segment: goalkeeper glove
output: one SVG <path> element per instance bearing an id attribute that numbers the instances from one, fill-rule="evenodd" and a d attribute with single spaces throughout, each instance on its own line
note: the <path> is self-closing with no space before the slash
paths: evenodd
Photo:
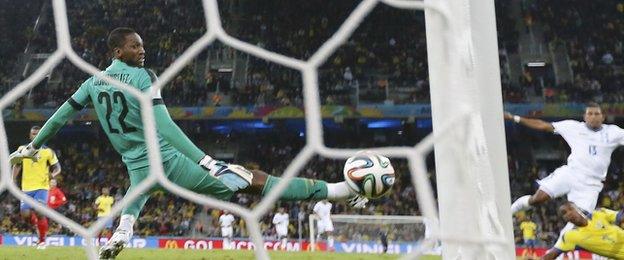
<path id="1" fill-rule="evenodd" d="M 37 155 L 38 149 L 34 148 L 34 147 L 31 142 L 29 144 L 25 146 L 21 146 L 18 150 L 9 155 L 9 160 L 11 165 L 19 164 L 26 158 L 33 159 L 35 162 L 38 159 L 36 155 Z"/>
<path id="2" fill-rule="evenodd" d="M 220 180 L 222 182 L 231 190 L 235 192 L 239 190 L 244 189 L 250 186 L 252 182 L 253 177 L 253 173 L 243 167 L 239 165 L 232 164 L 228 164 L 222 161 L 215 160 L 207 155 L 197 163 L 202 167 L 209 172 L 209 174 Z"/>

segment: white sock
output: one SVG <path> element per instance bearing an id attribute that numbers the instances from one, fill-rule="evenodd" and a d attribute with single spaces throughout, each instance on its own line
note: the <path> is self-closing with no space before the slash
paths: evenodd
<path id="1" fill-rule="evenodd" d="M 327 241 L 328 239 L 328 246 L 329 248 L 333 248 L 334 246 L 334 240 L 333 236 L 329 235 Z"/>
<path id="2" fill-rule="evenodd" d="M 286 247 L 287 241 L 287 238 L 283 237 L 281 243 L 280 247 L 283 251 Z"/>
<path id="3" fill-rule="evenodd" d="M 327 183 L 327 199 L 330 200 L 345 200 L 353 196 L 354 192 L 350 189 L 346 183 L 347 182 L 341 182 L 337 183 Z"/>
<path id="4" fill-rule="evenodd" d="M 228 237 L 224 237 L 223 242 L 223 249 L 227 250 L 230 249 L 230 244 L 229 239 Z"/>
<path id="5" fill-rule="evenodd" d="M 133 231 L 133 226 L 136 220 L 134 216 L 129 214 L 125 214 L 127 215 L 122 215 L 120 218 L 119 226 L 118 226 L 117 230 L 121 230 L 129 232 L 131 238 Z"/>
<path id="6" fill-rule="evenodd" d="M 529 204 L 529 197 L 530 199 L 531 195 L 525 195 L 515 200 L 517 201 L 514 201 L 511 207 L 512 214 L 514 214 L 519 211 L 531 208 L 531 207 Z"/>

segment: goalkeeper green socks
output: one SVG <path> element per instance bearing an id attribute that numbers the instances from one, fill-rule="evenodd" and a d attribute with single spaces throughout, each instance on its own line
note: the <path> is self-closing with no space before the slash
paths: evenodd
<path id="1" fill-rule="evenodd" d="M 281 194 L 280 199 L 283 200 L 295 201 L 300 200 L 317 200 L 326 199 L 328 194 L 327 184 L 325 181 L 302 178 L 294 178 L 288 185 L 284 192 Z M 269 193 L 273 188 L 282 178 L 271 176 L 269 175 L 262 191 L 263 196 Z"/>

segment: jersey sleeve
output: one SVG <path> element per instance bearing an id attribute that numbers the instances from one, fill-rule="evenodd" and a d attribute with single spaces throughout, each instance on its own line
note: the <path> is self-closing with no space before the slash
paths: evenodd
<path id="1" fill-rule="evenodd" d="M 624 129 L 623 129 L 616 125 L 614 125 L 613 124 L 612 129 L 615 129 L 611 131 L 613 132 L 615 137 L 616 137 L 615 142 L 616 142 L 620 145 L 624 145 Z"/>
<path id="2" fill-rule="evenodd" d="M 557 242 L 555 246 L 555 248 L 565 252 L 574 250 L 576 246 L 575 238 L 577 234 L 573 231 L 567 231 L 567 232 L 563 234 L 562 239 Z"/>
<path id="3" fill-rule="evenodd" d="M 50 165 L 54 165 L 58 163 L 59 162 L 55 152 L 51 149 L 49 149 L 50 154 L 49 163 Z"/>
<path id="4" fill-rule="evenodd" d="M 139 81 L 139 89 L 143 92 L 151 92 L 152 90 L 152 85 L 158 81 L 158 79 L 154 71 L 153 71 L 149 69 L 143 69 L 145 73 L 142 73 L 140 78 Z M 159 90 L 155 93 L 153 93 L 152 98 L 154 101 L 154 105 L 160 104 L 164 103 L 162 101 L 161 90 Z"/>
<path id="5" fill-rule="evenodd" d="M 99 205 L 101 201 L 101 197 L 97 197 L 95 201 L 95 204 L 99 206 Z"/>
<path id="6" fill-rule="evenodd" d="M 88 79 L 90 80 L 85 81 L 78 89 L 70 98 L 68 101 L 71 106 L 75 109 L 77 110 L 81 110 L 83 108 L 88 104 L 90 100 L 89 95 L 89 87 L 91 83 L 92 79 Z"/>
<path id="7" fill-rule="evenodd" d="M 562 120 L 564 121 L 553 122 L 552 125 L 554 128 L 554 133 L 559 135 L 564 136 L 572 132 L 578 126 L 579 122 L 574 120 Z"/>
<path id="8" fill-rule="evenodd" d="M 599 211 L 604 215 L 605 220 L 612 224 L 617 222 L 618 220 L 618 211 L 614 211 L 609 209 L 603 208 Z"/>

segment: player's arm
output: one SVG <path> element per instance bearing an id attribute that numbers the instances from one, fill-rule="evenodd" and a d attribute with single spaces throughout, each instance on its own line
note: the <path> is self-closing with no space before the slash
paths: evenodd
<path id="1" fill-rule="evenodd" d="M 559 255 L 563 253 L 564 252 L 554 247 L 547 251 L 547 253 L 541 258 L 544 260 L 552 260 L 556 259 Z"/>
<path id="2" fill-rule="evenodd" d="M 54 113 L 50 119 L 48 119 L 37 135 L 33 140 L 31 144 L 34 149 L 37 149 L 47 142 L 65 125 L 68 120 L 72 118 L 89 103 L 89 97 L 87 89 L 89 85 L 83 84 L 78 89 L 67 101 L 63 103 L 59 109 Z M 60 171 L 60 164 L 59 166 L 59 173 Z"/>
<path id="3" fill-rule="evenodd" d="M 20 164 L 15 164 L 17 165 L 13 165 L 12 170 L 12 174 L 14 182 L 15 182 L 18 176 L 20 175 L 22 167 Z"/>
<path id="4" fill-rule="evenodd" d="M 203 151 L 199 149 L 177 125 L 170 116 L 161 96 L 160 91 L 154 93 L 152 97 L 154 108 L 154 113 L 157 130 L 162 137 L 175 148 L 190 159 L 196 162 L 200 162 L 206 155 Z M 139 82 L 139 88 L 145 92 L 152 92 L 152 84 L 158 80 L 156 75 L 152 70 L 145 69 L 145 72 Z"/>
<path id="5" fill-rule="evenodd" d="M 51 169 L 50 174 L 52 178 L 56 178 L 60 173 L 61 172 L 61 168 L 60 163 L 57 163 L 50 166 Z"/>
<path id="6" fill-rule="evenodd" d="M 535 119 L 523 117 L 506 112 L 504 114 L 504 119 L 507 120 L 513 121 L 520 124 L 533 129 L 542 131 L 547 132 L 554 132 L 555 129 L 553 125 L 549 122 L 544 121 L 539 119 Z"/>
<path id="7" fill-rule="evenodd" d="M 576 242 L 579 236 L 579 233 L 574 231 L 566 231 L 562 236 L 560 240 L 557 242 L 553 248 L 549 249 L 542 259 L 547 260 L 553 260 L 557 258 L 561 253 L 571 251 L 576 248 L 577 242 Z"/>

